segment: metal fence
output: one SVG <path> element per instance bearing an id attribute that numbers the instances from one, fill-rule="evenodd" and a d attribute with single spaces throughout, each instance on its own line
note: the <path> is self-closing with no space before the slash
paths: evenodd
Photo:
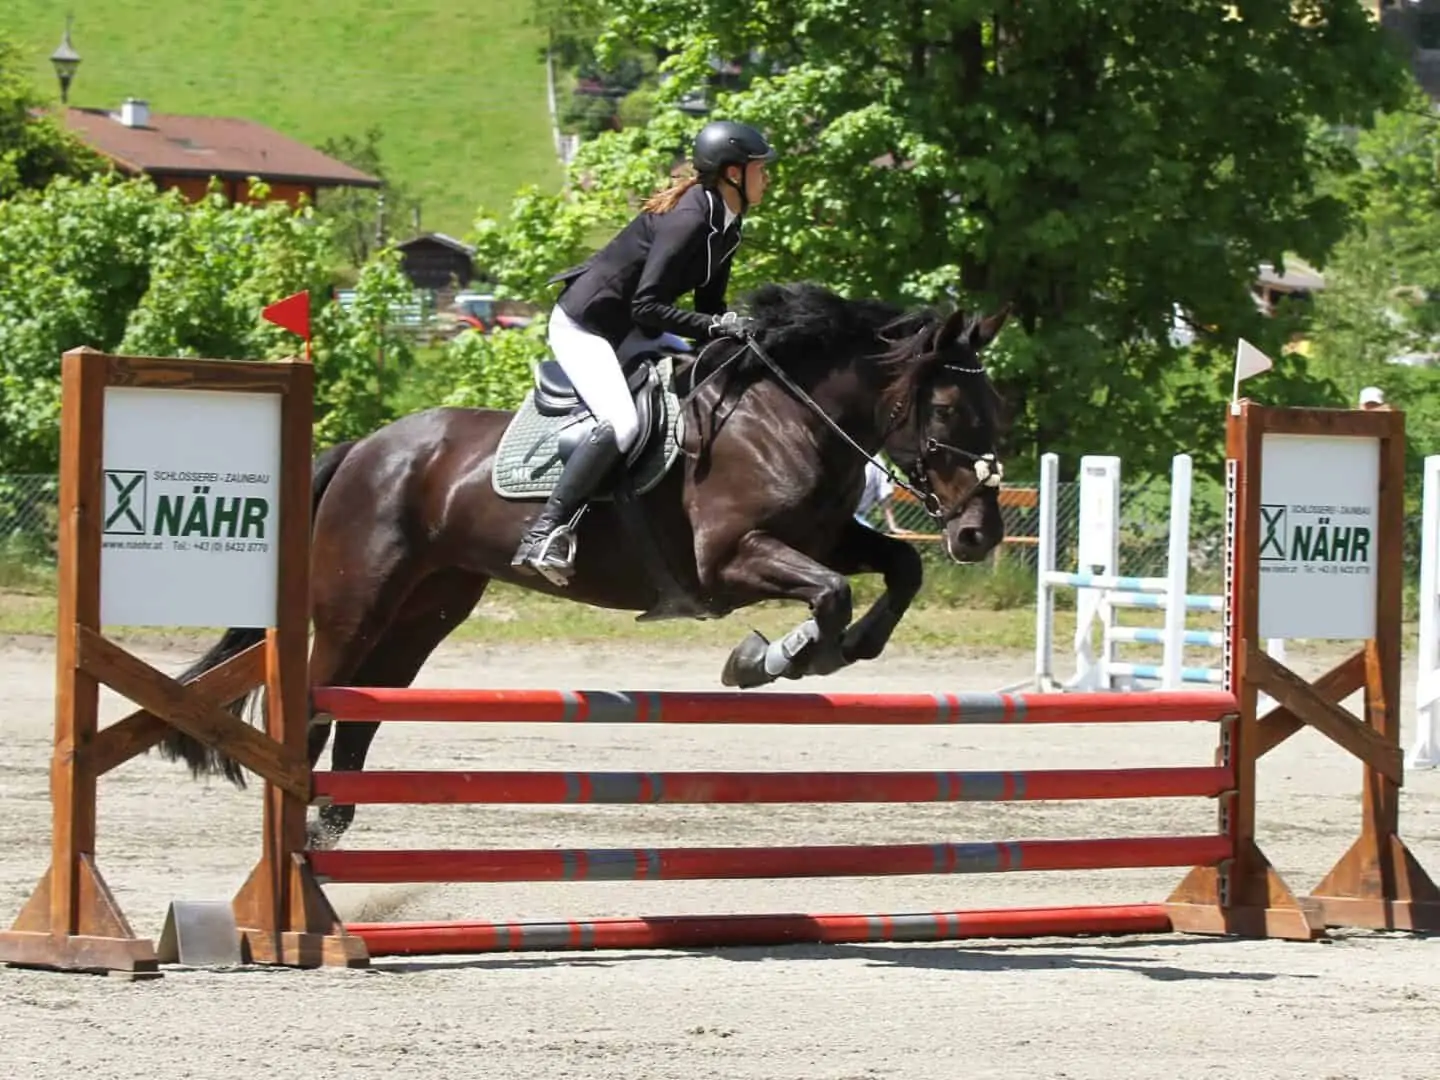
<path id="1" fill-rule="evenodd" d="M 1131 576 L 1163 576 L 1167 568 L 1169 534 L 1169 484 L 1163 481 L 1126 484 L 1121 491 L 1120 572 Z M 1006 539 L 998 554 L 991 558 L 993 566 L 1007 565 L 1033 572 L 1036 566 L 1039 511 L 1036 488 L 1018 484 L 1003 489 L 1001 500 Z M 1198 483 L 1192 507 L 1191 544 L 1191 571 L 1193 575 L 1220 574 L 1223 554 L 1223 495 L 1219 490 L 1202 492 Z M 879 530 L 920 542 L 940 540 L 935 524 L 913 498 L 899 491 L 865 515 L 866 520 Z M 1074 481 L 1057 484 L 1056 568 L 1073 568 L 1077 558 L 1079 483 Z"/>
<path id="2" fill-rule="evenodd" d="M 28 561 L 53 561 L 58 523 L 58 477 L 52 475 L 0 474 L 0 558 Z"/>

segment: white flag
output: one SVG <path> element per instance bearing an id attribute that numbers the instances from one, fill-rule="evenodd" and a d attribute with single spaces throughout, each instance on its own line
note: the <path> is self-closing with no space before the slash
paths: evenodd
<path id="1" fill-rule="evenodd" d="M 1272 368 L 1274 363 L 1267 355 L 1243 338 L 1238 340 L 1232 396 L 1232 407 L 1239 399 L 1239 384 L 1243 380 Z"/>

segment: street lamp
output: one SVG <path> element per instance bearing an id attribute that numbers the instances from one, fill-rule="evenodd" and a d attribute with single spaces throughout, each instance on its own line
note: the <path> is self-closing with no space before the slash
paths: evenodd
<path id="1" fill-rule="evenodd" d="M 74 15 L 67 15 L 67 24 L 61 43 L 51 55 L 50 59 L 54 68 L 60 85 L 62 104 L 68 104 L 68 90 L 71 82 L 81 61 L 81 57 L 70 43 L 70 29 Z"/>

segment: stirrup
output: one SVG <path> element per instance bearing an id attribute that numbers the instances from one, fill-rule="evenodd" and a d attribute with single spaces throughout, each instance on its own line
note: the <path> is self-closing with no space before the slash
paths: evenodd
<path id="1" fill-rule="evenodd" d="M 567 587 L 573 574 L 575 562 L 578 552 L 578 537 L 575 530 L 586 509 L 583 505 L 568 522 L 560 524 L 534 546 L 522 562 L 533 569 L 553 585 L 562 588 Z M 559 554 L 555 553 L 554 547 L 563 544 Z"/>

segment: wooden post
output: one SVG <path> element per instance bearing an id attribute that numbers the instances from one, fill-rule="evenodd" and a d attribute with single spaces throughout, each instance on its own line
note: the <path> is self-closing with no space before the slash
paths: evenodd
<path id="1" fill-rule="evenodd" d="M 1238 716 L 1224 725 L 1216 764 L 1233 765 L 1237 788 L 1219 799 L 1220 830 L 1232 838 L 1232 858 L 1217 867 L 1195 867 L 1171 896 L 1166 908 L 1177 931 L 1310 940 L 1324 933 L 1314 906 L 1301 904 L 1264 855 L 1255 840 L 1258 688 L 1250 677 L 1248 644 L 1258 641 L 1260 474 L 1262 426 L 1252 422 L 1248 407 L 1238 418 L 1232 415 L 1227 427 L 1227 597 L 1225 654 L 1226 686 L 1237 696 Z"/>
<path id="2" fill-rule="evenodd" d="M 305 816 L 310 797 L 298 798 L 267 777 L 261 859 L 233 901 L 246 958 L 253 962 L 304 967 L 327 965 L 356 967 L 368 965 L 368 954 L 361 939 L 347 934 L 313 875 L 303 853 L 306 846 Z M 290 465 L 282 476 L 279 581 L 277 623 L 267 634 L 266 724 L 269 737 L 292 755 L 306 762 L 309 709 L 307 666 L 310 584 L 312 414 L 311 410 L 313 370 L 307 366 L 296 378 L 282 406 L 283 458 Z"/>
<path id="3" fill-rule="evenodd" d="M 83 347 L 63 356 L 55 746 L 52 767 L 52 853 L 50 866 L 9 932 L 0 933 L 0 960 L 11 964 L 142 977 L 159 974 L 154 942 L 137 937 L 104 882 L 95 858 L 97 777 L 154 746 L 173 726 L 234 757 L 266 779 L 268 791 L 264 866 L 282 868 L 271 876 L 283 885 L 302 884 L 265 907 L 284 916 L 280 923 L 262 916 L 252 925 L 320 937 L 324 947 L 314 953 L 323 959 L 363 957 L 363 945 L 334 943 L 339 921 L 316 887 L 308 891 L 303 863 L 304 815 L 311 785 L 305 747 L 312 368 L 306 362 L 264 363 L 111 356 Z M 281 520 L 278 607 L 268 640 L 182 686 L 101 635 L 102 553 L 106 392 L 111 387 L 282 394 Z M 271 738 L 222 708 L 261 684 L 271 691 Z M 98 730 L 98 695 L 103 683 L 142 707 L 104 730 Z M 293 894 L 309 899 L 297 917 Z"/>
<path id="4" fill-rule="evenodd" d="M 1380 761 L 1364 756 L 1361 835 L 1310 895 L 1319 903 L 1327 926 L 1427 930 L 1440 929 L 1440 891 L 1399 836 L 1399 795 L 1403 777 L 1400 737 L 1400 714 L 1402 650 L 1400 615 L 1403 599 L 1405 441 L 1403 413 L 1389 410 L 1367 410 L 1360 413 L 1381 437 L 1380 548 L 1376 633 L 1356 658 L 1364 670 L 1364 723 L 1394 755 Z"/>
<path id="5" fill-rule="evenodd" d="M 1398 787 L 1403 767 L 1399 743 L 1399 690 L 1404 460 L 1403 414 L 1338 410 L 1268 408 L 1246 401 L 1230 419 L 1227 435 L 1228 534 L 1227 677 L 1239 704 L 1239 715 L 1220 752 L 1235 764 L 1237 789 L 1221 800 L 1221 823 L 1234 842 L 1234 857 L 1219 867 L 1193 869 L 1166 905 L 1175 927 L 1183 931 L 1300 938 L 1319 937 L 1326 925 L 1417 926 L 1438 912 L 1434 886 L 1398 838 Z M 1266 434 L 1369 438 L 1380 441 L 1380 484 L 1375 545 L 1375 634 L 1359 652 L 1310 683 L 1264 653 L 1260 627 L 1262 461 Z M 1365 816 L 1361 838 L 1312 897 L 1296 898 L 1255 842 L 1256 761 L 1304 726 L 1314 727 L 1365 762 Z M 1363 684 L 1367 691 L 1364 723 L 1337 704 Z M 1256 713 L 1261 691 L 1274 698 L 1278 706 L 1262 719 Z"/>

